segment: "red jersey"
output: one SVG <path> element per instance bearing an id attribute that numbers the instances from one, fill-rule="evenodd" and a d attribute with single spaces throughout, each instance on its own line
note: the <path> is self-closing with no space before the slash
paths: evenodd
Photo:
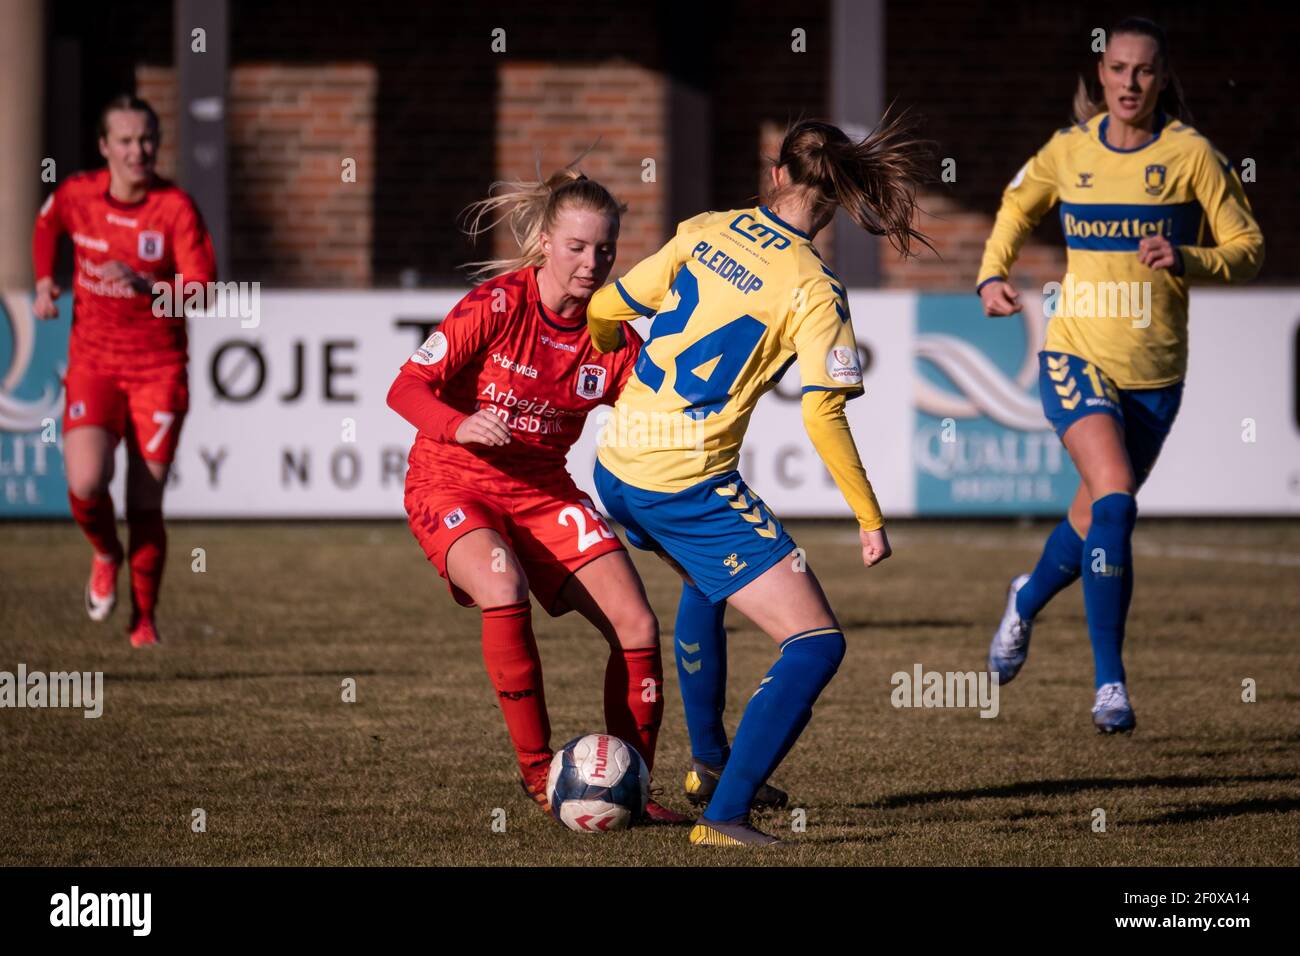
<path id="1" fill-rule="evenodd" d="M 110 173 L 105 169 L 71 176 L 48 197 L 37 218 L 33 236 L 33 263 L 37 281 L 53 275 L 59 233 L 69 233 L 75 248 L 73 324 L 69 348 L 70 360 L 110 374 L 185 363 L 187 346 L 184 315 L 161 317 L 154 315 L 152 292 L 136 292 L 127 282 L 105 278 L 105 265 L 118 260 L 149 281 L 173 283 L 179 274 L 183 283 L 215 281 L 216 270 L 211 240 L 196 208 L 187 193 L 166 180 L 156 179 L 143 200 L 128 205 L 109 196 Z"/>
<path id="2" fill-rule="evenodd" d="M 598 405 L 612 405 L 633 371 L 640 350 L 641 338 L 629 327 L 626 346 L 608 354 L 597 353 L 589 338 L 585 313 L 564 319 L 541 304 L 535 268 L 530 267 L 494 278 L 473 290 L 452 309 L 440 326 L 400 370 L 426 381 L 442 402 L 466 416 L 486 407 L 498 415 L 511 431 L 511 442 L 505 446 L 465 445 L 420 431 L 409 455 L 411 470 L 437 479 L 508 491 L 542 488 L 556 481 L 567 482 L 566 455 L 581 433 L 588 413 Z"/>

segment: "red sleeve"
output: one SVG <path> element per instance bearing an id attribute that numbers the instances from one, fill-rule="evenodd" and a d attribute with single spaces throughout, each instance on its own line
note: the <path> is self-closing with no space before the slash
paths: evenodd
<path id="1" fill-rule="evenodd" d="M 398 375 L 391 387 L 387 397 L 388 405 L 421 432 L 441 441 L 451 443 L 455 441 L 455 433 L 461 422 L 468 416 L 452 408 L 438 398 L 426 381 L 403 369 Z"/>
<path id="2" fill-rule="evenodd" d="M 211 238 L 200 214 L 189 197 L 185 195 L 180 204 L 180 208 L 172 227 L 172 240 L 176 270 L 185 283 L 196 282 L 205 284 L 216 280 L 216 264 Z"/>
<path id="3" fill-rule="evenodd" d="M 61 214 L 62 204 L 67 201 L 63 188 L 57 188 L 45 201 L 36 218 L 32 240 L 32 252 L 33 268 L 36 281 L 52 277 L 55 269 L 58 239 L 65 229 Z"/>
<path id="4" fill-rule="evenodd" d="M 625 336 L 625 344 L 616 352 L 620 365 L 616 367 L 617 373 L 614 377 L 615 387 L 605 396 L 605 403 L 613 405 L 627 384 L 635 369 L 643 343 L 642 339 L 630 323 L 620 323 L 620 328 Z"/>
<path id="5" fill-rule="evenodd" d="M 388 394 L 388 404 L 421 432 L 442 441 L 455 442 L 455 430 L 468 415 L 451 407 L 436 394 L 440 387 L 464 367 L 487 343 L 491 330 L 486 311 L 479 306 L 487 297 L 472 293 L 454 307 L 438 328 L 403 365 Z"/>

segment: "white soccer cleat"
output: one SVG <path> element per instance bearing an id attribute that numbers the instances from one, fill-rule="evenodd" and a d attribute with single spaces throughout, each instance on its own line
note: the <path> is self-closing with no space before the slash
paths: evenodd
<path id="1" fill-rule="evenodd" d="M 1120 682 L 1105 683 L 1097 690 L 1092 714 L 1094 724 L 1100 733 L 1108 734 L 1132 732 L 1136 724 L 1135 715 L 1128 697 L 1125 684 Z"/>
<path id="2" fill-rule="evenodd" d="M 91 620 L 101 622 L 107 619 L 115 609 L 117 580 L 121 560 L 97 555 L 93 557 L 91 573 L 86 585 L 85 594 L 85 608 Z"/>
<path id="3" fill-rule="evenodd" d="M 988 659 L 988 671 L 999 676 L 999 684 L 1006 684 L 1016 676 L 1025 662 L 1032 631 L 1033 621 L 1020 618 L 1016 606 L 1016 597 L 1019 591 L 1030 578 L 1030 574 L 1021 574 L 1011 581 L 1003 617 L 991 643 Z"/>

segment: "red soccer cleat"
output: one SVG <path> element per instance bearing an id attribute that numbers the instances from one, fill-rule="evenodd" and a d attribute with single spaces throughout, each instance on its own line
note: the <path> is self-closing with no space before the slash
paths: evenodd
<path id="1" fill-rule="evenodd" d="M 647 802 L 645 809 L 645 821 L 650 825 L 682 825 L 693 823 L 695 818 L 678 813 L 652 799 Z"/>
<path id="2" fill-rule="evenodd" d="M 152 617 L 139 617 L 131 629 L 130 634 L 130 642 L 133 647 L 140 648 L 158 646 L 161 642 L 154 623 Z"/>
<path id="3" fill-rule="evenodd" d="M 551 806 L 547 797 L 547 787 L 550 768 L 550 760 L 521 771 L 520 783 L 523 790 L 530 800 L 536 803 L 547 815 L 551 815 Z"/>
<path id="4" fill-rule="evenodd" d="M 92 560 L 91 573 L 85 589 L 85 608 L 90 619 L 97 622 L 102 622 L 110 616 L 116 605 L 116 586 L 121 560 L 96 554 Z"/>

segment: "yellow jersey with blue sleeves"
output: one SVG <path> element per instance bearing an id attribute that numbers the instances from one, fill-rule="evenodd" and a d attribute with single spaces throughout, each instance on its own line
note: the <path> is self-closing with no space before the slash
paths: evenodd
<path id="1" fill-rule="evenodd" d="M 606 350 L 618 344 L 618 323 L 640 316 L 655 316 L 631 380 L 622 392 L 599 442 L 598 460 L 616 477 L 640 489 L 672 493 L 737 468 L 741 443 L 757 400 L 777 383 L 797 358 L 804 389 L 862 395 L 862 375 L 844 286 L 821 259 L 807 235 L 761 206 L 749 209 L 704 213 L 681 223 L 669 243 L 594 296 L 588 307 L 589 330 L 598 349 Z"/>
<path id="2" fill-rule="evenodd" d="M 1048 292 L 1048 304 L 1053 307 L 1044 349 L 1076 355 L 1096 364 L 1120 389 L 1149 389 L 1180 382 L 1186 373 L 1188 280 L 1247 281 L 1257 274 L 1263 259 L 1263 239 L 1235 170 L 1210 142 L 1189 125 L 1157 115 L 1154 139 L 1134 149 L 1118 149 L 1105 142 L 1108 114 L 1102 113 L 1087 122 L 1062 129 L 1021 169 L 1007 187 L 979 269 L 978 285 L 1007 276 L 1024 240 L 1043 215 L 1058 203 L 1067 247 L 1067 274 L 1056 293 Z M 1164 236 L 1176 247 L 1179 260 L 1172 269 L 1149 269 L 1137 260 L 1138 243 L 1147 236 Z"/>

